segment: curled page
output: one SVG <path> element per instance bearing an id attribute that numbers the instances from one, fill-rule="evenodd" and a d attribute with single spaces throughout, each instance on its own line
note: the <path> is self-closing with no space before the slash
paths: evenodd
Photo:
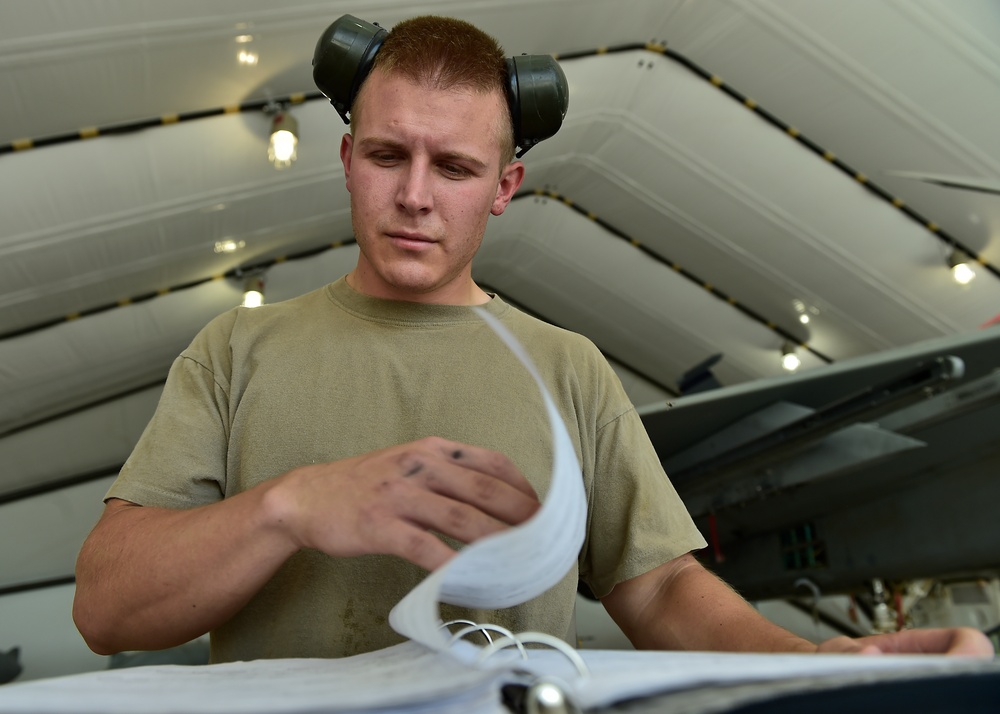
<path id="1" fill-rule="evenodd" d="M 559 582 L 577 560 L 585 536 L 586 502 L 580 468 L 573 445 L 559 413 L 541 378 L 526 352 L 504 325 L 486 312 L 476 310 L 519 359 L 537 383 L 543 397 L 551 428 L 554 453 L 551 482 L 542 506 L 532 518 L 522 524 L 468 545 L 446 564 L 432 573 L 400 601 L 390 613 L 389 622 L 396 632 L 435 650 L 448 649 L 449 633 L 440 627 L 438 602 L 483 609 L 496 609 L 514 606 L 538 596 Z"/>

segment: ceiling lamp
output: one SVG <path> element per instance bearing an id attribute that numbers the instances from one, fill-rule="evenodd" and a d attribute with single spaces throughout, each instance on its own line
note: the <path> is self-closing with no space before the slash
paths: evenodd
<path id="1" fill-rule="evenodd" d="M 791 372 L 796 371 L 801 364 L 801 359 L 796 355 L 795 346 L 791 341 L 786 341 L 782 348 L 782 354 L 781 363 L 784 370 Z"/>
<path id="2" fill-rule="evenodd" d="M 804 325 L 811 323 L 811 316 L 819 313 L 818 308 L 807 306 L 801 299 L 794 299 L 792 302 L 794 308 L 798 314 L 799 322 Z"/>
<path id="3" fill-rule="evenodd" d="M 976 277 L 976 273 L 971 265 L 972 261 L 969 255 L 955 247 L 948 258 L 948 264 L 951 269 L 954 280 L 961 285 L 967 285 Z"/>
<path id="4" fill-rule="evenodd" d="M 242 304 L 245 307 L 253 308 L 261 306 L 264 300 L 264 281 L 262 275 L 258 274 L 249 276 L 244 283 L 244 298 Z"/>
<path id="5" fill-rule="evenodd" d="M 268 158 L 277 169 L 284 169 L 291 165 L 296 159 L 296 150 L 298 138 L 298 122 L 288 111 L 278 109 L 273 112 L 269 145 L 268 150 Z"/>
<path id="6" fill-rule="evenodd" d="M 237 59 L 240 65 L 250 67 L 256 66 L 259 61 L 259 57 L 258 53 L 251 49 L 250 46 L 254 39 L 253 34 L 239 34 L 233 39 L 240 47 L 237 53 Z"/>

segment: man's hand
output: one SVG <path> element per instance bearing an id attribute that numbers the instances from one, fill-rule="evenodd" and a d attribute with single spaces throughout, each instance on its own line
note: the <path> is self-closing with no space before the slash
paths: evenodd
<path id="1" fill-rule="evenodd" d="M 915 629 L 858 638 L 839 637 L 828 640 L 820 644 L 817 651 L 821 653 L 853 653 L 870 655 L 889 654 L 943 654 L 989 658 L 995 655 L 993 646 L 988 638 L 981 632 L 973 628 L 963 627 L 942 629 Z"/>
<path id="2" fill-rule="evenodd" d="M 436 569 L 456 553 L 430 531 L 435 531 L 467 543 L 525 521 L 536 512 L 540 505 L 537 494 L 513 463 L 500 453 L 435 437 L 431 437 L 342 461 L 301 467 L 286 474 L 272 493 L 273 514 L 299 547 L 308 547 L 339 557 L 374 553 L 395 554 L 429 570 Z"/>
<path id="3" fill-rule="evenodd" d="M 396 554 L 428 569 L 435 569 L 455 554 L 432 530 L 466 543 L 524 521 L 539 509 L 537 494 L 509 459 L 499 453 L 438 438 L 428 438 L 341 461 L 300 467 L 219 502 L 187 510 L 147 507 L 112 498 L 78 557 L 74 619 L 91 648 L 102 655 L 128 649 L 159 649 L 175 646 L 215 628 L 233 616 L 296 551 L 307 546 L 337 557 L 373 553 Z"/>
<path id="4" fill-rule="evenodd" d="M 984 634 L 972 628 L 918 629 L 858 638 L 838 637 L 816 645 L 770 622 L 717 577 L 708 571 L 690 555 L 683 555 L 640 576 L 618 584 L 602 601 L 608 611 L 638 649 L 660 649 L 771 652 L 885 654 L 912 653 L 960 655 L 991 658 L 995 653 L 991 642 Z"/>

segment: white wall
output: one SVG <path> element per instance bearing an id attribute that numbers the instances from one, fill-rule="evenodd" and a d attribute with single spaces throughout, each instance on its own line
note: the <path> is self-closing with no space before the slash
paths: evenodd
<path id="1" fill-rule="evenodd" d="M 40 678 L 70 674 L 106 668 L 108 658 L 95 654 L 87 647 L 72 621 L 71 610 L 75 586 L 67 585 L 0 596 L 0 650 L 5 651 L 14 646 L 21 646 L 21 662 L 24 669 L 17 682 Z"/>

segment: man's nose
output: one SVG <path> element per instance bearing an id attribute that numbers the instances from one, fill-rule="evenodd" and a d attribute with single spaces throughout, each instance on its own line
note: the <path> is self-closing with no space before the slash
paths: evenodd
<path id="1" fill-rule="evenodd" d="M 399 206 L 408 213 L 413 215 L 429 211 L 433 205 L 430 169 L 415 163 L 411 163 L 406 171 L 401 173 L 396 199 Z"/>

